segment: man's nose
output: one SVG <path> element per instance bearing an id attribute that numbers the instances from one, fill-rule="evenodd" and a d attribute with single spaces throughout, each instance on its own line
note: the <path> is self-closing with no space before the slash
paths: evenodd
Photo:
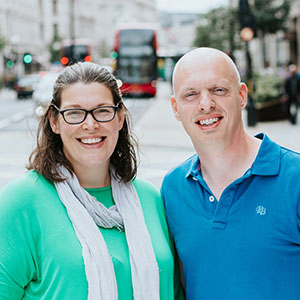
<path id="1" fill-rule="evenodd" d="M 198 109 L 201 111 L 206 112 L 210 111 L 215 108 L 215 102 L 212 96 L 209 92 L 210 91 L 202 91 L 199 98 Z"/>

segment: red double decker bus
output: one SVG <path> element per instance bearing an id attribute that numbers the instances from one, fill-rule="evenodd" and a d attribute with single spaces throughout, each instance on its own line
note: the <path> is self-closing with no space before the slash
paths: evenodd
<path id="1" fill-rule="evenodd" d="M 81 40 L 76 40 L 73 42 L 66 40 L 62 43 L 61 54 L 61 65 L 66 66 L 76 62 L 83 61 L 92 61 L 91 46 L 87 41 Z"/>
<path id="2" fill-rule="evenodd" d="M 116 63 L 114 67 L 114 73 L 118 79 L 122 80 L 121 92 L 122 90 L 123 95 L 136 96 L 150 96 L 152 97 L 156 95 L 157 75 L 157 34 L 154 28 L 145 24 L 135 24 L 133 25 L 126 25 L 117 30 L 115 38 L 115 42 L 113 55 L 116 60 Z"/>

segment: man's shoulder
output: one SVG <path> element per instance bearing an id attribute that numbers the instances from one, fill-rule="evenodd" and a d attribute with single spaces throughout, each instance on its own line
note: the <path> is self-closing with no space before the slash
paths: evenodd
<path id="1" fill-rule="evenodd" d="M 195 154 L 190 157 L 175 167 L 169 170 L 165 176 L 163 181 L 162 185 L 164 185 L 170 182 L 174 182 L 173 183 L 177 180 L 181 180 L 181 179 L 186 177 L 187 174 L 191 171 L 193 167 L 199 160 L 199 158 L 197 154 Z"/>
<path id="2" fill-rule="evenodd" d="M 287 164 L 288 165 L 292 167 L 300 173 L 300 153 L 295 151 L 291 149 L 289 149 L 283 146 L 280 146 L 281 152 L 281 162 L 283 165 L 284 168 Z"/>
<path id="3" fill-rule="evenodd" d="M 284 170 L 287 166 L 292 165 L 296 165 L 300 172 L 300 153 L 293 150 L 285 147 L 272 140 L 264 133 L 260 133 L 255 136 L 263 141 L 261 145 L 257 156 L 255 162 L 259 168 L 263 168 L 262 170 L 266 171 L 268 169 L 280 170 Z"/>
<path id="4" fill-rule="evenodd" d="M 259 168 L 262 168 L 263 172 L 269 172 L 266 170 L 274 170 L 275 173 L 273 175 L 277 174 L 287 179 L 293 177 L 300 177 L 300 153 L 293 150 L 277 143 L 271 140 L 264 134 L 263 142 L 261 147 L 263 151 L 260 151 L 259 162 Z M 287 176 L 285 175 L 290 174 Z"/>

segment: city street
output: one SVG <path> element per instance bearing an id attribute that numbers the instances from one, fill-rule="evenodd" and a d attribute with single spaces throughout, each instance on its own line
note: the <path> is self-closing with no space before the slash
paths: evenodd
<path id="1" fill-rule="evenodd" d="M 23 173 L 26 169 L 26 165 L 28 162 L 28 158 L 35 144 L 37 124 L 37 120 L 34 114 L 34 101 L 30 98 L 22 100 L 18 100 L 14 91 L 8 90 L 0 91 L 0 103 L 1 107 L 0 114 L 0 137 L 1 141 L 0 154 L 0 188 L 10 181 Z M 152 98 L 146 99 L 126 99 L 124 101 L 132 116 L 132 121 L 133 125 L 138 122 L 143 115 L 149 108 L 156 99 Z"/>
<path id="2" fill-rule="evenodd" d="M 168 83 L 162 83 L 157 100 L 144 116 L 136 125 L 135 130 L 140 139 L 141 163 L 139 170 L 139 177 L 149 180 L 159 188 L 164 175 L 168 170 L 187 158 L 194 153 L 193 147 L 180 122 L 175 119 L 169 102 L 170 90 Z M 300 127 L 299 123 L 295 126 L 290 124 L 288 120 L 272 122 L 260 122 L 254 127 L 247 127 L 247 116 L 245 110 L 243 114 L 244 123 L 248 132 L 252 135 L 262 132 L 264 132 L 272 139 L 278 143 L 286 147 L 294 150 L 300 153 Z"/>
<path id="3" fill-rule="evenodd" d="M 169 101 L 169 97 L 171 93 L 170 83 L 160 81 L 156 98 L 146 99 L 125 99 L 125 102 L 133 118 L 134 131 L 138 139 L 140 147 L 140 164 L 138 173 L 138 177 L 149 180 L 159 188 L 164 174 L 172 167 L 176 165 L 194 153 L 192 145 L 188 137 L 185 133 L 180 123 L 174 117 Z M 13 92 L 2 92 L 0 95 L 1 110 L 0 115 L 0 136 L 1 140 L 0 155 L 0 188 L 8 182 L 23 173 L 30 153 L 35 142 L 35 135 L 37 122 L 33 116 L 33 102 L 31 99 L 23 100 L 17 100 Z M 253 135 L 260 132 L 264 132 L 268 134 L 270 138 L 283 145 L 296 151 L 300 152 L 300 125 L 293 126 L 286 120 L 274 122 L 260 122 L 254 127 L 247 127 L 247 131 Z M 246 111 L 243 116 L 246 121 Z"/>

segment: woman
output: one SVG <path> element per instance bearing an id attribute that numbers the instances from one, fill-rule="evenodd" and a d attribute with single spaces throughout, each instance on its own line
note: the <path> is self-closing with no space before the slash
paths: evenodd
<path id="1" fill-rule="evenodd" d="M 127 114 L 115 78 L 104 68 L 92 63 L 77 63 L 64 69 L 54 84 L 53 99 L 47 112 L 42 118 L 39 125 L 37 147 L 30 156 L 29 171 L 20 178 L 6 186 L 0 193 L 0 299 L 60 299 L 64 300 L 101 299 L 180 299 L 182 296 L 174 266 L 171 243 L 165 219 L 163 207 L 159 193 L 149 183 L 136 179 L 136 158 L 133 139 L 129 131 Z"/>

